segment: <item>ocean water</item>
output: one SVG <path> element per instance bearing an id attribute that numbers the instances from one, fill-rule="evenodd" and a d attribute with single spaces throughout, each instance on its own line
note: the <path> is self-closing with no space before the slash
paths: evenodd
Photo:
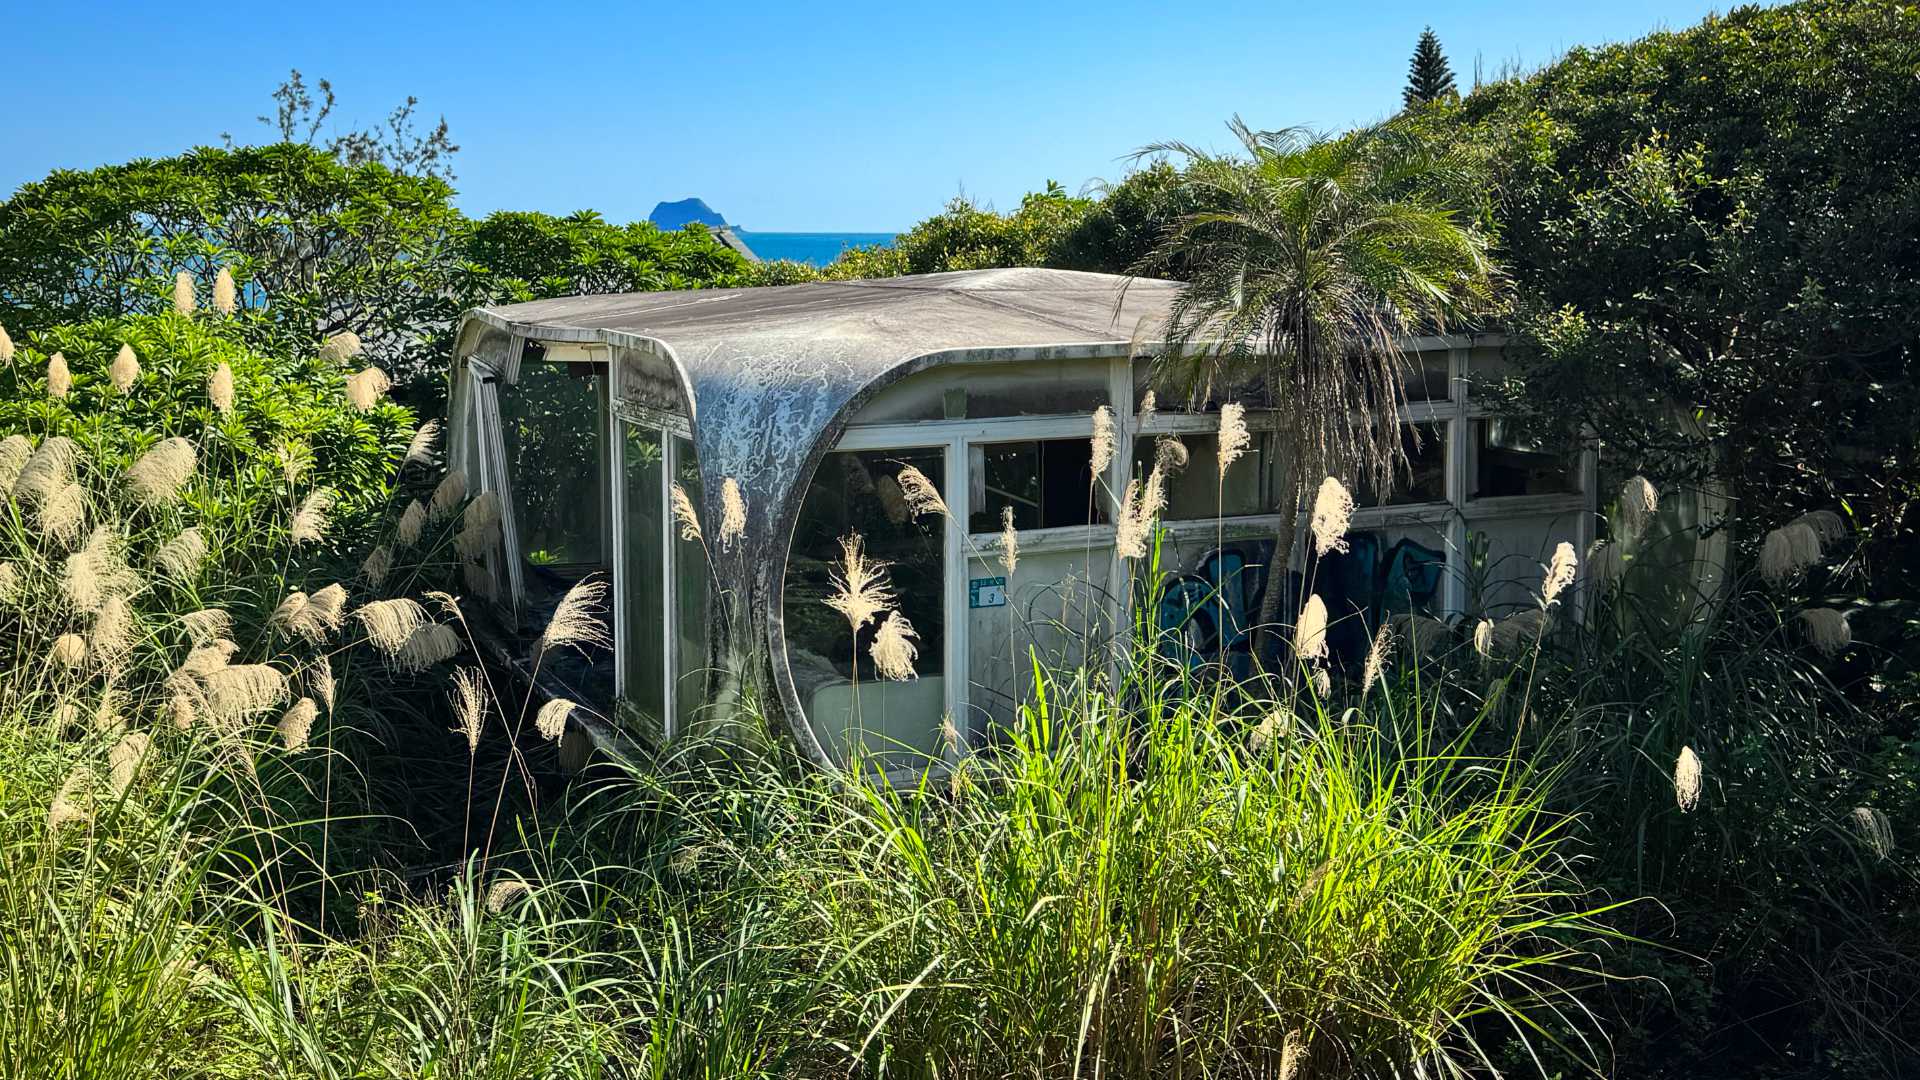
<path id="1" fill-rule="evenodd" d="M 771 261 L 785 259 L 823 266 L 833 261 L 848 247 L 892 244 L 897 234 L 889 232 L 831 233 L 783 232 L 759 232 L 736 228 L 735 233 L 762 260 Z"/>

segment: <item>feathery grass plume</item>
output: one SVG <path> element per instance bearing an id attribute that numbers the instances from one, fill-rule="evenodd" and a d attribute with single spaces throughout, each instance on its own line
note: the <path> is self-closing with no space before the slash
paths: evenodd
<path id="1" fill-rule="evenodd" d="M 1331 552 L 1346 552 L 1349 548 L 1346 536 L 1355 507 L 1351 494 L 1337 478 L 1329 475 L 1321 482 L 1313 505 L 1310 524 L 1317 555 L 1324 556 Z"/>
<path id="2" fill-rule="evenodd" d="M 1002 507 L 1001 517 L 1002 527 L 999 543 L 1000 555 L 999 561 L 1010 582 L 1018 563 L 1020 546 L 1018 532 L 1015 527 L 1013 507 L 1009 504 Z"/>
<path id="3" fill-rule="evenodd" d="M 1673 780 L 1678 807 L 1683 812 L 1691 812 L 1698 804 L 1703 788 L 1703 769 L 1700 759 L 1690 746 L 1683 746 L 1676 761 L 1673 774 Z"/>
<path id="4" fill-rule="evenodd" d="M 295 624 L 310 602 L 308 594 L 300 590 L 293 590 L 276 607 L 268 619 L 268 625 L 276 630 L 288 635 L 293 635 Z"/>
<path id="5" fill-rule="evenodd" d="M 1818 563 L 1822 554 L 1819 536 L 1810 525 L 1797 521 L 1770 531 L 1764 538 L 1759 564 L 1763 578 L 1771 585 L 1778 586 L 1804 569 Z"/>
<path id="6" fill-rule="evenodd" d="M 1251 438 L 1245 420 L 1245 408 L 1241 403 L 1232 402 L 1222 405 L 1220 412 L 1218 450 L 1218 463 L 1220 471 L 1223 476 L 1227 469 L 1249 449 Z"/>
<path id="7" fill-rule="evenodd" d="M 1327 656 L 1327 610 L 1323 600 L 1316 593 L 1310 595 L 1303 608 L 1295 627 L 1293 642 L 1295 655 L 1302 661 L 1321 658 Z"/>
<path id="8" fill-rule="evenodd" d="M 192 275 L 187 270 L 181 270 L 176 274 L 172 296 L 174 310 L 181 315 L 190 315 L 197 309 L 197 303 Z"/>
<path id="9" fill-rule="evenodd" d="M 417 499 L 410 502 L 399 519 L 396 530 L 396 540 L 399 547 L 404 548 L 409 547 L 418 542 L 427 523 L 428 513 L 426 507 Z"/>
<path id="10" fill-rule="evenodd" d="M 1390 623 L 1381 623 L 1373 640 L 1363 666 L 1361 693 L 1363 700 L 1378 681 L 1386 669 L 1393 644 L 1392 628 Z"/>
<path id="11" fill-rule="evenodd" d="M 109 791 L 114 800 L 123 798 L 137 777 L 139 769 L 150 747 L 150 736 L 143 732 L 136 731 L 123 734 L 109 751 Z"/>
<path id="12" fill-rule="evenodd" d="M 430 496 L 429 505 L 429 519 L 436 523 L 446 519 L 466 498 L 467 484 L 464 472 L 457 470 L 451 470 L 446 474 Z"/>
<path id="13" fill-rule="evenodd" d="M 958 757 L 964 748 L 964 741 L 960 731 L 953 719 L 951 712 L 943 712 L 940 733 L 942 745 L 947 755 L 954 757 Z"/>
<path id="14" fill-rule="evenodd" d="M 1090 472 L 1096 479 L 1106 474 L 1116 452 L 1116 435 L 1114 413 L 1109 405 L 1101 405 L 1093 413 L 1092 424 Z"/>
<path id="15" fill-rule="evenodd" d="M 1835 511 L 1822 509 L 1808 512 L 1795 519 L 1794 523 L 1805 525 L 1813 531 L 1823 546 L 1844 540 L 1848 532 L 1846 524 Z"/>
<path id="16" fill-rule="evenodd" d="M 164 505 L 176 498 L 180 490 L 192 476 L 197 465 L 197 452 L 191 440 L 176 436 L 161 441 L 135 461 L 126 474 L 130 490 L 139 502 L 150 507 Z"/>
<path id="17" fill-rule="evenodd" d="M 950 516 L 950 509 L 933 483 L 922 471 L 913 466 L 905 466 L 898 474 L 897 481 L 911 515 L 916 518 L 930 514 Z"/>
<path id="18" fill-rule="evenodd" d="M 11 364 L 15 355 L 15 344 L 5 329 L 4 325 L 0 325 L 0 364 Z"/>
<path id="19" fill-rule="evenodd" d="M 288 679 L 284 673 L 269 664 L 225 665 L 204 675 L 201 680 L 205 692 L 209 719 L 221 730 L 231 732 L 237 724 L 258 713 L 283 703 L 289 695 Z"/>
<path id="20" fill-rule="evenodd" d="M 1639 538 L 1657 513 L 1659 502 L 1657 489 L 1643 476 L 1635 475 L 1627 480 L 1620 491 L 1619 502 L 1623 533 L 1630 538 Z"/>
<path id="21" fill-rule="evenodd" d="M 329 659 L 324 654 L 317 657 L 305 672 L 305 683 L 310 694 L 318 698 L 330 715 L 334 712 L 336 697 L 336 686 Z"/>
<path id="22" fill-rule="evenodd" d="M 127 693 L 111 687 L 104 690 L 96 705 L 92 719 L 92 727 L 95 732 L 111 733 L 117 736 L 125 731 L 126 725 L 123 719 L 127 706 Z"/>
<path id="23" fill-rule="evenodd" d="M 426 610 L 416 601 L 404 597 L 369 602 L 355 611 L 352 616 L 360 622 L 371 644 L 384 655 L 390 658 L 398 655 L 414 632 L 430 621 Z"/>
<path id="24" fill-rule="evenodd" d="M 1169 475 L 1180 473 L 1189 465 L 1190 455 L 1184 443 L 1175 435 L 1168 434 L 1158 437 L 1155 442 L 1155 467 L 1162 469 Z"/>
<path id="25" fill-rule="evenodd" d="M 1306 1060 L 1306 1041 L 1300 1030 L 1296 1029 L 1286 1033 L 1283 1044 L 1279 1074 L 1277 1080 L 1296 1080 L 1303 1062 Z"/>
<path id="26" fill-rule="evenodd" d="M 107 598 L 100 607 L 91 634 L 91 647 L 101 666 L 109 670 L 117 670 L 121 660 L 131 651 L 134 643 L 135 619 L 132 607 L 124 597 L 115 595 Z"/>
<path id="27" fill-rule="evenodd" d="M 744 536 L 747 523 L 747 507 L 738 482 L 733 476 L 725 477 L 722 487 L 722 517 L 719 528 L 718 540 L 723 550 L 728 549 L 734 541 Z"/>
<path id="28" fill-rule="evenodd" d="M 494 577 L 481 562 L 473 559 L 462 559 L 463 579 L 468 590 L 475 595 L 491 600 L 497 598 L 498 584 Z"/>
<path id="29" fill-rule="evenodd" d="M 131 346 L 123 343 L 109 367 L 109 377 L 112 384 L 122 395 L 130 393 L 141 372 L 141 367 Z"/>
<path id="30" fill-rule="evenodd" d="M 1491 619 L 1483 618 L 1475 626 L 1472 639 L 1475 652 L 1483 658 L 1491 658 L 1493 654 L 1494 640 L 1494 624 Z"/>
<path id="31" fill-rule="evenodd" d="M 65 561 L 61 584 L 62 591 L 72 607 L 82 614 L 96 614 L 108 597 L 131 592 L 140 584 L 139 577 L 124 565 L 117 549 L 118 535 L 109 526 L 100 526 L 93 530 L 85 544 Z"/>
<path id="32" fill-rule="evenodd" d="M 1330 673 L 1323 667 L 1316 665 L 1311 670 L 1311 683 L 1316 697 L 1324 701 L 1331 697 L 1332 689 Z"/>
<path id="33" fill-rule="evenodd" d="M 355 374 L 347 376 L 344 381 L 345 395 L 352 406 L 359 411 L 368 411 L 374 406 L 391 386 L 391 381 L 383 370 L 377 367 L 369 367 Z"/>
<path id="34" fill-rule="evenodd" d="M 571 587 L 561 600 L 536 644 L 536 655 L 542 655 L 553 648 L 571 647 L 585 655 L 589 646 L 610 647 L 611 642 L 606 625 L 599 613 L 604 609 L 608 588 L 604 580 L 584 579 Z"/>
<path id="35" fill-rule="evenodd" d="M 690 497 L 684 487 L 676 482 L 671 487 L 671 501 L 673 514 L 680 527 L 680 538 L 684 541 L 702 542 L 703 535 L 697 512 Z"/>
<path id="36" fill-rule="evenodd" d="M 286 624 L 287 628 L 310 643 L 321 644 L 343 624 L 346 589 L 337 582 L 306 597 L 305 603 L 292 613 Z"/>
<path id="37" fill-rule="evenodd" d="M 1828 607 L 1802 609 L 1798 617 L 1809 640 L 1822 655 L 1833 656 L 1851 645 L 1852 637 L 1847 611 Z"/>
<path id="38" fill-rule="evenodd" d="M 197 679 L 227 666 L 231 658 L 237 650 L 237 645 L 233 640 L 219 639 L 208 645 L 194 648 L 173 675 L 183 682 L 192 679 Z"/>
<path id="39" fill-rule="evenodd" d="M 1154 390 L 1148 390 L 1140 401 L 1138 412 L 1138 425 L 1143 428 L 1153 420 L 1157 411 L 1157 396 Z"/>
<path id="40" fill-rule="evenodd" d="M 228 612 L 219 608 L 207 608 L 188 613 L 181 617 L 181 622 L 189 637 L 196 645 L 210 644 L 231 632 L 232 620 Z"/>
<path id="41" fill-rule="evenodd" d="M 1562 541 L 1558 544 L 1552 556 L 1543 580 L 1541 596 L 1543 606 L 1555 603 L 1562 592 L 1573 583 L 1578 570 L 1578 560 L 1571 543 Z"/>
<path id="42" fill-rule="evenodd" d="M 325 489 L 319 489 L 310 493 L 303 499 L 289 523 L 289 540 L 295 546 L 321 541 L 328 525 L 327 516 L 335 501 L 334 493 Z"/>
<path id="43" fill-rule="evenodd" d="M 468 504 L 461 517 L 462 528 L 469 531 L 490 529 L 499 525 L 501 521 L 501 512 L 498 498 L 493 491 L 484 491 Z"/>
<path id="44" fill-rule="evenodd" d="M 318 705 L 311 697 L 302 697 L 283 713 L 276 724 L 276 732 L 286 752 L 295 753 L 307 748 L 312 726 L 318 714 Z"/>
<path id="45" fill-rule="evenodd" d="M 1810 567 L 1817 564 L 1823 558 L 1823 550 L 1819 534 L 1814 528 L 1803 522 L 1797 521 L 1786 526 L 1785 531 L 1791 547 L 1794 560 L 1802 567 Z"/>
<path id="46" fill-rule="evenodd" d="M 52 802 L 46 819 L 45 830 L 49 838 L 57 836 L 66 826 L 84 824 L 91 820 L 97 776 L 92 766 L 83 762 L 71 770 Z"/>
<path id="47" fill-rule="evenodd" d="M 869 651 L 877 673 L 881 678 L 896 681 L 907 681 L 917 678 L 915 667 L 919 650 L 914 643 L 918 638 L 918 634 L 904 615 L 898 609 L 889 612 L 879 627 Z"/>
<path id="48" fill-rule="evenodd" d="M 47 370 L 47 390 L 49 395 L 56 399 L 65 399 L 72 389 L 72 376 L 63 353 L 57 351 L 48 359 Z"/>
<path id="49" fill-rule="evenodd" d="M 494 521 L 480 525 L 464 527 L 454 536 L 454 545 L 457 552 L 470 559 L 479 559 L 502 543 L 502 531 L 498 522 Z"/>
<path id="50" fill-rule="evenodd" d="M 72 481 L 76 450 L 75 444 L 66 436 L 49 436 L 28 457 L 15 478 L 12 488 L 14 498 L 36 504 L 43 503 L 68 486 Z"/>
<path id="51" fill-rule="evenodd" d="M 86 639 L 77 634 L 69 632 L 61 634 L 56 638 L 50 651 L 49 658 L 55 666 L 69 671 L 77 668 L 87 660 L 88 648 Z"/>
<path id="52" fill-rule="evenodd" d="M 412 464 L 431 465 L 433 460 L 433 452 L 440 430 L 440 420 L 434 419 L 422 424 L 416 431 L 403 458 L 402 466 Z"/>
<path id="53" fill-rule="evenodd" d="M 701 845 L 688 844 L 678 849 L 670 858 L 667 866 L 668 872 L 677 877 L 684 877 L 694 872 L 698 867 L 703 850 Z"/>
<path id="54" fill-rule="evenodd" d="M 232 316 L 238 310 L 237 291 L 231 271 L 223 266 L 216 275 L 212 295 L 212 302 L 216 311 L 223 316 Z"/>
<path id="55" fill-rule="evenodd" d="M 198 717 L 198 708 L 195 694 L 184 690 L 171 691 L 168 711 L 171 722 L 176 729 L 183 732 L 191 730 Z"/>
<path id="56" fill-rule="evenodd" d="M 1856 830 L 1860 832 L 1863 841 L 1879 860 L 1883 861 L 1890 857 L 1894 848 L 1894 837 L 1889 819 L 1882 812 L 1870 807 L 1860 806 L 1853 809 L 1850 816 Z"/>
<path id="57" fill-rule="evenodd" d="M 155 553 L 155 561 L 167 575 L 179 581 L 189 581 L 196 577 L 208 554 L 209 548 L 204 536 L 198 527 L 189 527 L 164 543 Z"/>
<path id="58" fill-rule="evenodd" d="M 26 463 L 33 453 L 32 443 L 24 434 L 12 434 L 0 440 L 0 497 L 10 497 Z"/>
<path id="59" fill-rule="evenodd" d="M 564 698 L 555 697 L 543 704 L 536 716 L 536 728 L 542 736 L 550 741 L 556 740 L 563 734 L 566 722 L 576 707 L 574 703 Z"/>
<path id="60" fill-rule="evenodd" d="M 489 888 L 485 902 L 488 912 L 494 915 L 501 915 L 512 905 L 530 892 L 530 888 L 525 881 L 516 878 L 497 881 Z"/>
<path id="61" fill-rule="evenodd" d="M 208 381 L 208 394 L 209 402 L 216 411 L 224 415 L 233 412 L 235 397 L 235 379 L 231 366 L 224 360 L 216 366 Z"/>
<path id="62" fill-rule="evenodd" d="M 896 477 L 883 474 L 875 484 L 875 495 L 887 520 L 895 526 L 904 525 L 913 515 L 901 485 Z"/>
<path id="63" fill-rule="evenodd" d="M 886 574 L 888 564 L 881 560 L 867 558 L 864 547 L 864 537 L 858 533 L 852 533 L 839 539 L 843 554 L 839 566 L 830 571 L 830 581 L 834 590 L 823 601 L 828 607 L 842 614 L 855 634 L 878 614 L 892 606 L 896 598 Z"/>
<path id="64" fill-rule="evenodd" d="M 1290 712 L 1284 709 L 1276 708 L 1269 711 L 1248 737 L 1248 749 L 1251 754 L 1258 755 L 1277 738 L 1286 737 L 1292 730 L 1294 718 Z"/>
<path id="65" fill-rule="evenodd" d="M 41 504 L 38 510 L 38 518 L 42 534 L 47 540 L 64 546 L 76 540 L 85 524 L 87 500 L 85 488 L 77 483 L 70 483 L 61 488 Z"/>
<path id="66" fill-rule="evenodd" d="M 12 604 L 21 584 L 19 573 L 11 561 L 0 561 L 0 604 Z"/>
<path id="67" fill-rule="evenodd" d="M 478 668 L 460 668 L 453 673 L 451 698 L 456 724 L 455 730 L 465 737 L 471 755 L 476 752 L 483 732 L 487 698 L 483 674 Z"/>
<path id="68" fill-rule="evenodd" d="M 1116 553 L 1123 559 L 1143 559 L 1147 556 L 1146 537 L 1147 531 L 1137 509 L 1143 498 L 1142 481 L 1137 477 L 1130 480 L 1122 498 L 1115 534 Z"/>
<path id="69" fill-rule="evenodd" d="M 458 654 L 463 646 L 457 631 L 445 624 L 431 623 L 419 628 L 410 636 L 397 655 L 392 658 L 393 667 L 403 672 L 416 673 L 423 671 Z"/>
<path id="70" fill-rule="evenodd" d="M 1508 655 L 1516 653 L 1526 646 L 1538 643 L 1548 628 L 1547 614 L 1542 608 L 1518 612 L 1494 624 L 1491 649 L 1495 654 Z"/>
<path id="71" fill-rule="evenodd" d="M 319 354 L 322 358 L 338 364 L 342 364 L 361 355 L 363 348 L 362 342 L 357 334 L 351 331 L 342 331 L 329 336 L 321 347 Z"/>
<path id="72" fill-rule="evenodd" d="M 378 545 L 371 551 L 360 567 L 360 573 L 363 580 L 376 587 L 382 586 L 391 572 L 393 561 L 392 549 L 385 545 Z"/>

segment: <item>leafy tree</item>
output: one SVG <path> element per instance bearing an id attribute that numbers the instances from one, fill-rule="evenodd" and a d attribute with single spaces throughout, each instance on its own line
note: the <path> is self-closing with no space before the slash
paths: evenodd
<path id="1" fill-rule="evenodd" d="M 1185 180 L 1204 209 L 1186 215 L 1144 269 L 1179 260 L 1193 270 L 1190 285 L 1173 304 L 1166 331 L 1169 347 L 1157 362 L 1159 382 L 1184 388 L 1195 403 L 1251 385 L 1280 416 L 1277 456 L 1282 471 L 1282 509 L 1289 512 L 1325 474 L 1340 475 L 1386 491 L 1404 458 L 1400 412 L 1405 361 L 1398 342 L 1416 330 L 1429 332 L 1491 309 L 1496 283 L 1487 236 L 1473 219 L 1477 170 L 1473 159 L 1430 138 L 1415 125 L 1392 122 L 1335 138 L 1300 131 L 1254 132 L 1237 118 L 1230 125 L 1246 156 L 1217 155 L 1176 142 L 1159 147 L 1185 158 Z M 1275 565 L 1284 566 L 1294 541 L 1295 513 L 1283 512 L 1276 538 Z M 1269 629 L 1278 624 L 1283 588 L 1265 592 L 1259 623 Z"/>
<path id="2" fill-rule="evenodd" d="M 716 240 L 699 224 L 668 233 L 645 221 L 613 226 L 594 211 L 585 210 L 563 217 L 534 212 L 497 212 L 465 229 L 460 241 L 460 252 L 467 265 L 463 294 L 491 302 L 510 302 L 573 295 L 695 288 L 744 280 L 749 264 L 745 258 Z"/>
<path id="3" fill-rule="evenodd" d="M 957 197 L 941 212 L 898 237 L 891 247 L 854 248 L 826 269 L 823 276 L 834 278 L 865 278 L 1000 267 L 1048 265 L 1059 239 L 1077 226 L 1093 205 L 1093 199 L 1069 196 L 1061 185 L 1050 181 L 1044 191 L 1027 194 L 1016 212 L 1004 215 Z"/>
<path id="4" fill-rule="evenodd" d="M 1156 160 L 1128 175 L 1119 183 L 1105 188 L 1100 197 L 1051 247 L 1045 264 L 1059 268 L 1123 274 L 1153 254 L 1183 216 L 1196 210 L 1195 189 L 1183 183 L 1180 171 L 1164 160 Z M 1183 279 L 1188 275 L 1185 265 L 1170 264 L 1159 271 L 1165 276 Z"/>
<path id="5" fill-rule="evenodd" d="M 450 161 L 460 148 L 451 141 L 449 126 L 444 117 L 424 136 L 415 131 L 412 120 L 419 100 L 411 95 L 390 113 L 383 127 L 374 127 L 318 140 L 320 130 L 334 110 L 337 101 L 330 81 L 323 78 L 317 81 L 318 98 L 307 86 L 301 72 L 295 68 L 272 95 L 276 104 L 275 117 L 259 116 L 258 121 L 277 132 L 279 141 L 320 147 L 348 166 L 372 163 L 382 164 L 399 174 L 436 178 L 450 183 L 455 179 Z M 222 135 L 227 149 L 236 146 L 231 135 Z"/>
<path id="6" fill-rule="evenodd" d="M 1409 109 L 1457 96 L 1454 77 L 1436 34 L 1430 26 L 1423 30 L 1409 63 L 1408 83 L 1403 92 L 1403 106 Z"/>

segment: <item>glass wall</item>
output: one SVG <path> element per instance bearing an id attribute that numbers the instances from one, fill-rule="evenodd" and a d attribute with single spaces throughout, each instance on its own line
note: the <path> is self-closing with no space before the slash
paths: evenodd
<path id="1" fill-rule="evenodd" d="M 944 494 L 944 451 L 937 449 L 831 452 L 819 466 L 796 521 L 785 579 L 783 612 L 790 668 L 801 704 L 817 738 L 837 760 L 844 761 L 858 747 L 892 767 L 919 767 L 941 752 L 940 732 L 945 706 L 945 518 L 938 514 L 915 515 L 898 476 L 909 466 L 918 470 Z M 892 615 L 877 616 L 854 635 L 846 618 L 826 602 L 840 590 L 835 579 L 844 580 L 842 538 L 859 537 L 866 559 L 884 564 L 883 580 L 895 595 L 885 608 L 904 616 L 917 634 L 916 678 L 900 681 L 877 679 L 872 651 L 878 631 Z"/>
<path id="2" fill-rule="evenodd" d="M 660 430 L 623 421 L 621 427 L 623 494 L 621 601 L 623 629 L 624 703 L 647 734 L 656 738 L 665 736 L 666 680 L 666 620 L 664 586 L 667 527 L 663 488 L 666 464 Z"/>
<path id="3" fill-rule="evenodd" d="M 969 449 L 970 504 L 973 509 L 968 527 L 971 532 L 997 532 L 1003 527 L 1002 514 L 1004 507 L 1013 507 L 1015 528 L 1022 530 L 1079 526 L 1108 520 L 1103 499 L 1099 498 L 1091 472 L 1091 440 L 1086 437 L 972 445 Z"/>
<path id="4" fill-rule="evenodd" d="M 709 667 L 709 605 L 712 575 L 706 548 L 700 539 L 684 539 L 677 528 L 670 528 L 673 562 L 675 695 L 676 734 L 689 730 L 705 709 Z M 702 484 L 693 442 L 676 434 L 672 439 L 674 475 L 696 507 L 701 505 Z"/>
<path id="5" fill-rule="evenodd" d="M 606 403 L 604 365 L 580 363 L 553 363 L 530 358 L 522 364 L 519 383 L 499 391 L 504 444 L 521 550 L 516 553 L 529 567 L 553 569 L 562 580 L 561 591 L 579 577 L 579 569 L 608 566 L 607 525 L 610 497 L 605 470 Z M 540 583 L 554 584 L 549 574 L 528 574 L 530 592 Z"/>

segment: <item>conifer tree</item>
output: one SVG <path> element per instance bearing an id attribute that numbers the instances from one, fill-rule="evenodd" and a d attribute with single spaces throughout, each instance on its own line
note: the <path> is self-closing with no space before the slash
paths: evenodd
<path id="1" fill-rule="evenodd" d="M 1408 108 L 1432 102 L 1457 93 L 1452 72 L 1436 35 L 1430 26 L 1422 32 L 1409 64 L 1408 84 L 1403 92 L 1403 105 Z"/>

